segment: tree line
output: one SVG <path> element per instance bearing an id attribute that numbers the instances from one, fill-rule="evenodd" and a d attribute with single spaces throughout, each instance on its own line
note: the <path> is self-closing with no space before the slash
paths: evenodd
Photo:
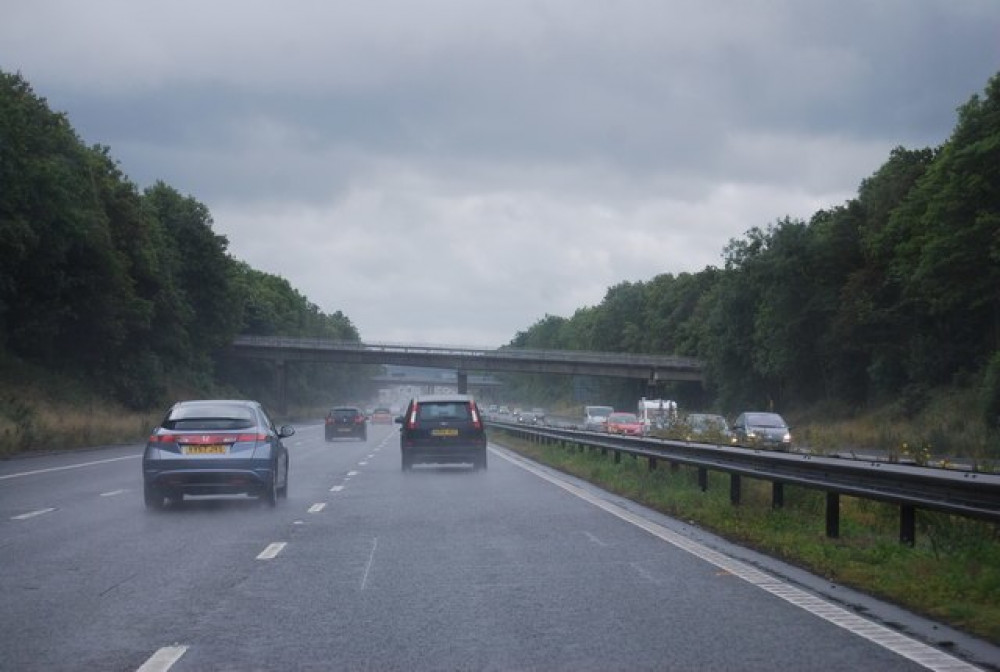
<path id="1" fill-rule="evenodd" d="M 646 282 L 624 282 L 609 289 L 600 305 L 578 309 L 570 318 L 548 315 L 514 337 L 510 346 L 673 354 L 702 358 L 707 365 L 707 390 L 681 389 L 676 392 L 723 410 L 797 406 L 832 400 L 855 409 L 892 400 L 906 413 L 918 412 L 931 390 L 944 386 L 981 386 L 981 418 L 993 428 L 1000 418 L 1000 75 L 995 75 L 984 90 L 960 107 L 952 135 L 939 147 L 912 150 L 896 147 L 882 166 L 862 182 L 855 197 L 840 205 L 814 213 L 808 222 L 784 218 L 764 227 L 754 227 L 724 247 L 722 267 L 708 267 L 698 273 L 661 274 Z M 567 395 L 573 383 L 520 375 L 511 381 L 525 394 Z M 645 391 L 627 383 L 604 383 L 600 393 L 610 398 L 634 398 Z"/>
<path id="2" fill-rule="evenodd" d="M 271 365 L 264 362 L 232 362 L 219 355 L 238 333 L 360 340 L 358 332 L 344 313 L 325 314 L 282 278 L 256 270 L 229 255 L 227 237 L 214 233 L 209 208 L 161 181 L 141 191 L 123 173 L 106 146 L 84 146 L 64 114 L 54 112 L 21 75 L 0 71 L 0 360 L 14 358 L 92 381 L 97 390 L 135 409 L 148 409 L 164 403 L 171 385 L 206 390 L 224 386 L 259 397 L 274 396 Z M 355 371 L 322 366 L 289 370 L 288 390 L 291 401 L 330 397 L 352 388 Z"/>

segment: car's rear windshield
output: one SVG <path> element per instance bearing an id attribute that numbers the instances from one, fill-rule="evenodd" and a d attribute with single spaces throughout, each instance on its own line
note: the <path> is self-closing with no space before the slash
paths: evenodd
<path id="1" fill-rule="evenodd" d="M 609 421 L 623 423 L 634 423 L 638 421 L 638 417 L 634 414 L 628 413 L 614 413 L 609 416 Z"/>
<path id="2" fill-rule="evenodd" d="M 250 428 L 256 426 L 256 419 L 252 410 L 244 406 L 239 406 L 223 404 L 201 404 L 189 406 L 180 406 L 173 409 L 161 425 L 165 428 L 175 430 L 233 430 Z"/>
<path id="3" fill-rule="evenodd" d="M 452 420 L 470 420 L 469 402 L 461 401 L 453 402 L 423 402 L 418 405 L 417 417 L 419 421 Z"/>
<path id="4" fill-rule="evenodd" d="M 353 418 L 360 413 L 358 409 L 354 408 L 336 408 L 331 410 L 331 415 L 336 418 Z"/>

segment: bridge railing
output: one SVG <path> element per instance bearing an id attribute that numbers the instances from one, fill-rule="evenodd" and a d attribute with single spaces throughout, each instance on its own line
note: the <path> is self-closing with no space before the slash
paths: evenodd
<path id="1" fill-rule="evenodd" d="M 634 365 L 667 366 L 674 368 L 687 368 L 697 371 L 702 369 L 701 361 L 693 358 L 665 355 L 596 352 L 592 351 L 500 348 L 494 349 L 458 346 L 346 341 L 326 339 L 258 336 L 239 336 L 234 341 L 234 345 L 311 350 L 344 350 L 412 354 L 453 355 L 467 357 L 486 357 L 524 361 L 615 363 Z"/>

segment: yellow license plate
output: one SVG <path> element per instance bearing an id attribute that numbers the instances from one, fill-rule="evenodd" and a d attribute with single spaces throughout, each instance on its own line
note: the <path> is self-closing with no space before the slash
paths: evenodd
<path id="1" fill-rule="evenodd" d="M 432 436 L 458 436 L 458 429 L 454 428 L 441 428 L 439 429 L 434 429 L 430 432 Z"/>
<path id="2" fill-rule="evenodd" d="M 184 454 L 189 455 L 216 454 L 227 454 L 227 446 L 223 445 L 189 445 L 184 447 Z"/>

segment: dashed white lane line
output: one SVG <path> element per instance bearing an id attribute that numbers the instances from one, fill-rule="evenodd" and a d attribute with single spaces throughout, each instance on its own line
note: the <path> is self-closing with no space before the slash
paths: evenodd
<path id="1" fill-rule="evenodd" d="M 980 669 L 955 657 L 858 615 L 760 571 L 745 563 L 712 549 L 627 510 L 571 483 L 552 475 L 521 458 L 505 453 L 498 453 L 500 457 L 635 526 L 793 605 L 935 672 L 973 671 Z"/>
<path id="2" fill-rule="evenodd" d="M 10 519 L 15 520 L 25 520 L 46 514 L 52 512 L 56 510 L 55 508 L 45 508 L 42 509 L 15 516 Z"/>
<path id="3" fill-rule="evenodd" d="M 322 511 L 326 507 L 326 503 L 316 503 L 311 506 L 308 510 L 309 513 L 317 513 Z"/>
<path id="4" fill-rule="evenodd" d="M 360 463 L 359 461 L 359 466 L 367 466 L 368 464 L 368 462 L 366 461 L 361 461 Z"/>
<path id="5" fill-rule="evenodd" d="M 101 497 L 111 497 L 119 495 L 127 492 L 127 489 L 120 489 L 112 491 L 106 492 L 100 494 Z"/>
<path id="6" fill-rule="evenodd" d="M 137 672 L 165 672 L 171 668 L 188 650 L 188 646 L 174 645 L 175 646 L 164 647 L 160 649 L 149 658 L 142 666 L 138 668 Z"/>
<path id="7" fill-rule="evenodd" d="M 349 478 L 358 475 L 359 472 L 357 471 L 351 471 L 347 473 L 346 477 Z"/>
<path id="8" fill-rule="evenodd" d="M 94 461 L 89 462 L 63 466 L 4 475 L 0 475 L 0 480 L 5 480 L 15 478 L 80 468 L 125 460 L 141 458 L 142 454 Z"/>
<path id="9" fill-rule="evenodd" d="M 334 485 L 336 486 L 331 487 L 330 492 L 339 492 L 343 490 L 345 486 L 341 485 Z"/>
<path id="10" fill-rule="evenodd" d="M 274 559 L 284 549 L 287 544 L 286 542 L 276 542 L 268 545 L 268 547 L 257 556 L 257 560 L 267 560 Z"/>

